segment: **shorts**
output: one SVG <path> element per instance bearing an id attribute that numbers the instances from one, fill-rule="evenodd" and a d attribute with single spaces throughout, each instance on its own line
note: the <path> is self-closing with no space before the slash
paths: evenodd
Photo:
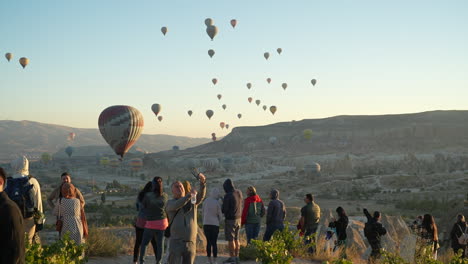
<path id="1" fill-rule="evenodd" d="M 230 241 L 239 240 L 239 234 L 241 223 L 241 219 L 237 219 L 235 220 L 225 220 L 225 239 L 226 241 Z"/>

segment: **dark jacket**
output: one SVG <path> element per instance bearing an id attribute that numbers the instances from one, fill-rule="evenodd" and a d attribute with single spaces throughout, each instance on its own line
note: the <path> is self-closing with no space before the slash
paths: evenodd
<path id="1" fill-rule="evenodd" d="M 346 231 L 349 221 L 347 216 L 343 216 L 345 217 L 341 217 L 336 221 L 334 222 L 336 230 L 336 233 L 338 240 L 346 240 L 347 236 Z"/>
<path id="2" fill-rule="evenodd" d="M 0 192 L 0 263 L 4 263 L 21 264 L 25 263 L 25 251 L 24 236 L 23 217 L 17 205 L 9 198 L 5 192 Z"/>
<path id="3" fill-rule="evenodd" d="M 364 210 L 364 213 L 367 218 L 368 222 L 365 224 L 364 233 L 370 244 L 376 243 L 380 243 L 381 237 L 385 235 L 386 235 L 387 231 L 386 230 L 380 222 L 379 222 L 373 217 L 370 214 L 367 210 Z"/>
<path id="4" fill-rule="evenodd" d="M 270 194 L 271 200 L 268 206 L 267 212 L 266 223 L 268 225 L 283 225 L 284 220 L 286 215 L 286 209 L 284 203 L 280 200 L 279 199 L 279 191 L 277 190 L 272 190 Z"/>
<path id="5" fill-rule="evenodd" d="M 222 211 L 224 215 L 226 220 L 230 220 L 241 219 L 242 213 L 242 194 L 240 190 L 234 188 L 233 182 L 228 178 L 223 185 L 224 190 L 226 193 L 223 200 Z"/>
<path id="6" fill-rule="evenodd" d="M 254 196 L 250 196 L 244 200 L 244 205 L 242 213 L 242 217 L 241 224 L 243 225 L 248 223 L 249 224 L 256 224 L 260 223 L 261 219 L 265 214 L 265 208 L 262 199 L 257 195 L 252 195 Z"/>
<path id="7" fill-rule="evenodd" d="M 143 213 L 148 221 L 161 220 L 167 218 L 166 212 L 165 209 L 168 199 L 167 194 L 163 193 L 158 198 L 154 192 L 147 192 L 144 197 L 142 204 L 144 213 Z"/>
<path id="8" fill-rule="evenodd" d="M 458 221 L 460 222 L 455 223 L 450 233 L 451 242 L 451 246 L 452 248 L 457 250 L 464 247 L 464 246 L 459 244 L 458 239 L 462 234 L 462 229 L 464 233 L 465 232 L 468 232 L 467 228 L 467 224 L 466 222 L 462 222 Z"/>

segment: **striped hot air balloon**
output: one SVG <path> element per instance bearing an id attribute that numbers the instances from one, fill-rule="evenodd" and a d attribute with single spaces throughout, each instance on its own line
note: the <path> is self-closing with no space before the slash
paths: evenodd
<path id="1" fill-rule="evenodd" d="M 132 171 L 139 171 L 143 166 L 143 160 L 139 158 L 133 158 L 135 159 L 131 159 L 129 162 L 130 168 L 131 166 Z"/>
<path id="2" fill-rule="evenodd" d="M 106 108 L 100 115 L 98 122 L 100 133 L 117 155 L 121 155 L 122 159 L 125 154 L 136 142 L 140 136 L 143 130 L 144 124 L 143 116 L 137 109 L 130 106 L 121 105 L 117 105 Z"/>

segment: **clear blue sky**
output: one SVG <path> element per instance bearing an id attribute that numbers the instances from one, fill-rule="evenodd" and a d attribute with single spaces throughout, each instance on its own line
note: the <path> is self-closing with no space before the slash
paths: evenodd
<path id="1" fill-rule="evenodd" d="M 0 87 L 1 91 L 0 120 L 28 120 L 86 128 L 97 128 L 97 120 L 101 111 L 111 105 L 124 104 L 134 106 L 142 112 L 146 122 L 144 133 L 210 137 L 212 131 L 223 137 L 228 131 L 219 129 L 219 122 L 224 121 L 233 127 L 271 124 L 275 122 L 327 117 L 336 115 L 405 113 L 444 109 L 468 109 L 468 1 L 397 0 L 393 1 L 360 0 L 356 1 L 309 0 L 285 1 L 266 0 L 216 1 L 144 1 L 86 0 L 74 1 L 50 0 L 32 1 L 5 0 L 0 2 Z M 206 36 L 204 21 L 208 17 L 213 18 L 220 31 L 213 42 Z M 150 109 L 153 103 L 162 103 L 164 122 L 157 121 Z M 262 104 L 278 106 L 278 111 L 275 116 L 261 109 Z M 24 71 L 17 61 L 22 56 L 30 57 L 30 64 Z M 247 102 L 248 96 L 262 100 L 260 107 Z M 15 53 L 14 61 L 8 63 L 3 55 L 7 52 Z M 208 120 L 204 113 L 208 108 L 216 111 L 212 120 Z M 233 30 L 228 22 L 233 18 L 238 20 L 238 26 Z M 160 31 L 161 26 L 167 26 L 170 32 L 164 37 Z M 214 49 L 217 53 L 211 60 L 207 54 L 207 49 Z M 267 62 L 262 56 L 267 50 L 272 55 Z M 319 80 L 315 88 L 309 83 L 312 78 Z M 210 80 L 218 77 L 219 83 L 214 87 Z M 286 92 L 280 87 L 283 82 L 289 83 Z M 254 86 L 250 91 L 244 85 L 250 81 Z M 268 77 L 274 79 L 269 86 L 264 79 Z M 186 112 L 190 109 L 195 112 L 190 119 Z M 276 52 L 277 47 L 284 49 L 280 56 Z M 217 93 L 224 95 L 220 102 L 216 97 Z M 237 119 L 236 113 L 242 113 L 243 119 Z M 224 102 L 228 107 L 225 112 L 221 107 Z"/>

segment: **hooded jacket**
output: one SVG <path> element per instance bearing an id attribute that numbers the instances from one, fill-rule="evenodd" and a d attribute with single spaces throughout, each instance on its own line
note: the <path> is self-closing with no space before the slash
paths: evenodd
<path id="1" fill-rule="evenodd" d="M 224 190 L 226 193 L 223 200 L 222 211 L 222 212 L 225 216 L 226 221 L 227 220 L 233 220 L 240 219 L 242 215 L 241 207 L 243 198 L 242 199 L 242 194 L 240 190 L 234 188 L 234 185 L 231 179 L 227 179 L 224 183 L 223 186 Z"/>
<path id="2" fill-rule="evenodd" d="M 13 178 L 28 177 L 29 175 L 29 163 L 28 159 L 24 156 L 22 156 L 12 161 L 10 165 L 13 170 L 15 174 L 11 177 Z M 43 212 L 42 200 L 41 195 L 41 191 L 39 183 L 35 178 L 31 177 L 29 181 L 33 186 L 32 190 L 32 194 L 35 206 L 38 210 L 39 212 Z"/>
<path id="3" fill-rule="evenodd" d="M 218 188 L 213 188 L 210 192 L 210 193 L 209 197 L 203 202 L 202 214 L 203 212 L 203 225 L 212 225 L 219 226 L 220 222 L 222 219 L 221 203 L 218 199 L 220 194 L 220 192 Z"/>
<path id="4" fill-rule="evenodd" d="M 243 225 L 247 223 L 253 223 L 255 224 L 260 223 L 261 217 L 263 217 L 265 213 L 265 208 L 262 199 L 257 195 L 247 197 L 244 201 L 244 207 L 243 207 L 241 223 Z"/>
<path id="5" fill-rule="evenodd" d="M 9 198 L 5 192 L 0 192 L 0 259 L 0 263 L 10 263 L 21 264 L 25 263 L 24 229 L 23 224 L 23 217 L 16 203 L 9 199 Z"/>
<path id="6" fill-rule="evenodd" d="M 279 191 L 277 190 L 272 190 L 270 194 L 271 200 L 268 206 L 267 213 L 266 224 L 269 225 L 282 225 L 286 215 L 286 209 L 284 203 L 280 200 L 279 199 Z"/>

